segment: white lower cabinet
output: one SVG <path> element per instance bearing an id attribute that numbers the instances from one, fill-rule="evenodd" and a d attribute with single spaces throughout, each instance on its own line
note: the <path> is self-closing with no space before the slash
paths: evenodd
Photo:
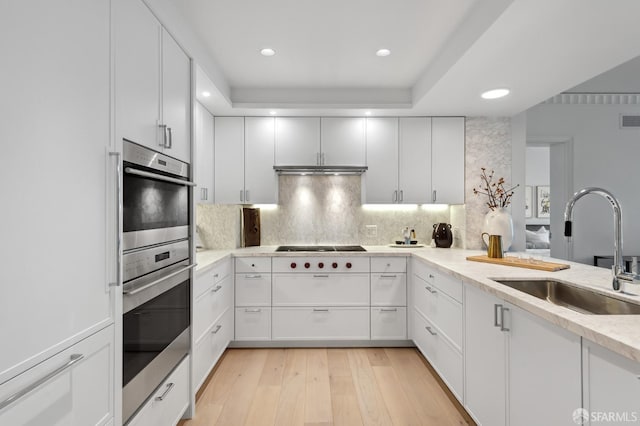
<path id="1" fill-rule="evenodd" d="M 195 302 L 193 309 L 193 333 L 195 341 L 199 341 L 212 325 L 226 310 L 231 308 L 233 304 L 233 288 L 232 277 L 228 275 L 215 283 L 211 288 L 204 292 Z"/>
<path id="2" fill-rule="evenodd" d="M 196 342 L 194 350 L 193 361 L 194 380 L 193 387 L 196 391 L 200 388 L 234 336 L 233 310 L 230 306 L 206 331 L 201 339 Z"/>
<path id="3" fill-rule="evenodd" d="M 369 306 L 369 274 L 338 274 L 330 273 L 308 274 L 273 274 L 273 306 Z"/>
<path id="4" fill-rule="evenodd" d="M 246 340 L 250 341 L 257 340 L 255 341 L 271 340 L 271 307 L 262 306 L 258 307 L 236 307 L 235 312 L 235 340 L 240 341 Z"/>
<path id="5" fill-rule="evenodd" d="M 587 425 L 618 424 L 637 424 L 640 420 L 640 363 L 631 360 L 602 347 L 586 339 L 582 339 L 583 389 L 584 408 L 589 415 L 589 419 L 583 423 Z"/>
<path id="6" fill-rule="evenodd" d="M 112 325 L 94 334 L 5 383 L 0 386 L 0 401 L 4 401 L 8 398 L 34 385 L 34 389 L 0 410 L 0 425 L 75 425 L 79 426 L 96 425 L 106 425 L 113 422 L 114 411 L 114 326 Z"/>
<path id="7" fill-rule="evenodd" d="M 407 337 L 407 312 L 406 307 L 371 307 L 371 340 L 405 340 Z"/>
<path id="8" fill-rule="evenodd" d="M 149 399 L 126 426 L 165 426 L 176 425 L 189 405 L 189 356 L 186 356 L 181 362 L 160 386 L 156 390 Z"/>
<path id="9" fill-rule="evenodd" d="M 273 340 L 369 340 L 369 327 L 370 307 L 323 307 L 274 307 L 272 312 L 273 328 Z"/>
<path id="10" fill-rule="evenodd" d="M 235 341 L 262 341 L 271 340 L 272 269 L 272 261 L 270 257 L 243 257 L 235 259 Z"/>

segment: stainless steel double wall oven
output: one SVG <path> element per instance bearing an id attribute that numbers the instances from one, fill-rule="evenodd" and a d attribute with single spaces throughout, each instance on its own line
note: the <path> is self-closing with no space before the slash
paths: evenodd
<path id="1" fill-rule="evenodd" d="M 191 215 L 190 208 L 190 197 L 189 164 L 125 140 L 123 144 L 123 234 L 122 238 L 123 268 L 123 421 L 126 422 L 188 353 L 190 340 L 191 296 L 190 271 L 194 266 L 190 261 L 190 249 L 189 228 Z"/>

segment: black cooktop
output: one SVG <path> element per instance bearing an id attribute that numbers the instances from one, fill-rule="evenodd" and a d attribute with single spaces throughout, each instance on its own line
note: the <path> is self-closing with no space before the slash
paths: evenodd
<path id="1" fill-rule="evenodd" d="M 276 252 L 360 252 L 367 251 L 361 246 L 349 245 L 327 246 L 315 245 L 317 246 L 281 246 L 277 247 Z"/>

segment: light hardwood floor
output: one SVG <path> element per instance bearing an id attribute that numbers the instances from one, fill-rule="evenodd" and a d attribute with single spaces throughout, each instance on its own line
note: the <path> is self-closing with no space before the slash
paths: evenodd
<path id="1" fill-rule="evenodd" d="M 294 349 L 229 349 L 213 374 L 200 392 L 196 407 L 196 415 L 192 420 L 180 422 L 179 426 L 245 425 L 249 426 L 270 425 L 278 426 L 297 425 L 343 425 L 347 426 L 368 425 L 465 425 L 473 423 L 466 413 L 454 403 L 414 348 L 404 348 Z"/>

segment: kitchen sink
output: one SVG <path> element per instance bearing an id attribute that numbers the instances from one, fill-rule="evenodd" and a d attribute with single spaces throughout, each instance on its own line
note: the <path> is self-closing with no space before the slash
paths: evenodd
<path id="1" fill-rule="evenodd" d="M 586 289 L 570 285 L 566 283 L 554 280 L 535 280 L 513 279 L 495 279 L 495 281 L 515 289 L 521 291 L 559 306 L 565 307 L 581 313 L 603 315 L 640 315 L 640 304 L 627 301 L 599 293 Z"/>

